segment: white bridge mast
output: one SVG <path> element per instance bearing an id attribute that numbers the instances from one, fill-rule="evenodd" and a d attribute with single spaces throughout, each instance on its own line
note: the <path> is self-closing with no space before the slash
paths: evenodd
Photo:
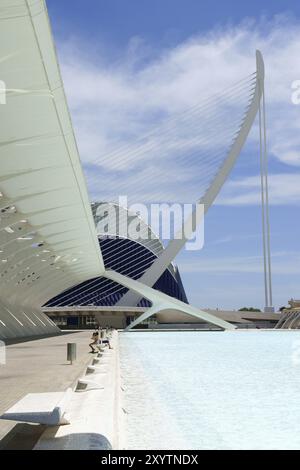
<path id="1" fill-rule="evenodd" d="M 260 151 L 260 169 L 261 191 L 262 226 L 263 252 L 264 276 L 265 303 L 264 312 L 274 312 L 272 293 L 271 253 L 270 242 L 270 230 L 269 207 L 268 180 L 268 161 L 267 150 L 266 127 L 265 98 L 264 80 L 259 80 L 259 85 L 261 88 L 262 99 L 259 106 L 259 129 Z"/>

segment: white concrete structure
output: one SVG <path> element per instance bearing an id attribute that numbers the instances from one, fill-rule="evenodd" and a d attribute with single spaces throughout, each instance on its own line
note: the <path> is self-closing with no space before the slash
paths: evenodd
<path id="1" fill-rule="evenodd" d="M 84 178 L 57 61 L 44 1 L 26 0 L 0 0 L 0 52 L 1 58 L 0 75 L 6 86 L 6 104 L 0 105 L 1 121 L 0 135 L 1 149 L 0 184 L 0 267 L 1 271 L 0 300 L 0 338 L 6 338 L 51 333 L 59 330 L 39 309 L 44 302 L 63 289 L 104 272 L 104 268 L 92 217 Z"/>
<path id="2" fill-rule="evenodd" d="M 222 328 L 233 328 L 229 323 L 150 288 L 185 244 L 186 239 L 173 240 L 138 282 L 111 271 L 106 272 L 99 246 L 77 147 L 52 38 L 45 2 L 39 0 L 1 0 L 0 5 L 1 26 L 0 31 L 0 77 L 6 85 L 6 104 L 0 104 L 1 122 L 0 132 L 1 154 L 0 179 L 0 339 L 54 333 L 59 330 L 39 309 L 48 300 L 60 292 L 83 281 L 102 275 L 118 282 L 130 289 L 123 301 L 136 305 L 136 299 L 144 296 L 154 304 L 139 321 L 159 311 L 173 309 L 204 319 Z M 199 202 L 208 210 L 229 174 L 248 135 L 260 102 L 264 70 L 261 54 L 257 51 L 257 69 L 254 91 L 239 130 L 221 167 L 216 167 L 211 184 Z"/>
<path id="3" fill-rule="evenodd" d="M 67 406 L 72 394 L 72 389 L 70 388 L 65 391 L 67 392 L 33 393 L 28 394 L 9 409 L 0 417 L 0 419 L 11 420 L 21 422 L 26 422 L 42 424 L 50 426 L 56 426 L 64 424 L 69 424 L 68 420 L 65 416 Z"/>
<path id="4" fill-rule="evenodd" d="M 105 276 L 124 285 L 152 302 L 152 306 L 144 313 L 133 322 L 130 325 L 127 330 L 132 328 L 153 315 L 165 311 L 178 311 L 186 314 L 206 321 L 220 327 L 221 328 L 231 330 L 236 328 L 236 327 L 225 321 L 210 314 L 178 300 L 174 299 L 163 293 L 155 290 L 146 285 L 115 272 L 107 271 Z"/>
<path id="5" fill-rule="evenodd" d="M 249 104 L 238 131 L 222 165 L 220 168 L 216 168 L 214 176 L 208 188 L 204 194 L 197 203 L 204 205 L 204 213 L 206 213 L 214 201 L 227 178 L 237 159 L 249 133 L 260 106 L 261 99 L 264 87 L 264 63 L 260 51 L 256 51 L 256 78 L 252 98 Z M 184 246 L 189 237 L 175 237 L 168 245 L 161 255 L 140 279 L 142 283 L 152 286 L 161 275 L 169 264 L 177 255 Z M 136 305 L 140 297 L 131 290 L 125 295 L 119 303 L 123 305 Z M 192 220 L 191 226 L 193 226 L 194 218 L 194 213 L 192 213 L 189 220 L 184 223 L 188 226 Z M 182 230 L 181 233 L 186 234 L 187 230 Z"/>
<path id="6" fill-rule="evenodd" d="M 90 366 L 86 375 L 79 380 L 76 387 L 69 400 L 66 415 L 70 423 L 66 426 L 48 427 L 42 435 L 34 448 L 36 450 L 107 450 L 124 448 L 123 414 L 119 364 L 118 333 L 114 331 L 111 340 L 114 349 L 105 352 L 105 359 L 100 353 L 97 358 L 100 364 L 108 363 L 103 368 Z"/>

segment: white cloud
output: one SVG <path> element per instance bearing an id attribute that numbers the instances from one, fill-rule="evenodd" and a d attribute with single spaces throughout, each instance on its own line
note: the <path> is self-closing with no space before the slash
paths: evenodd
<path id="1" fill-rule="evenodd" d="M 263 261 L 261 256 L 237 256 L 223 257 L 221 256 L 217 258 L 203 259 L 198 259 L 194 258 L 187 262 L 183 261 L 180 262 L 180 272 L 185 273 L 211 273 L 215 274 L 258 273 L 263 273 Z M 300 275 L 300 252 L 276 252 L 272 254 L 272 271 L 273 275 Z"/>
<path id="2" fill-rule="evenodd" d="M 196 148 L 200 128 L 204 132 L 205 117 L 190 132 L 183 144 L 184 135 L 179 133 L 165 139 L 155 141 L 155 151 L 145 152 L 142 157 L 148 161 L 140 162 L 140 153 L 136 153 L 136 142 L 140 135 L 153 128 L 154 123 L 160 123 L 164 117 L 172 117 L 205 97 L 221 90 L 255 70 L 254 52 L 258 48 L 262 50 L 266 65 L 266 86 L 268 131 L 270 152 L 279 162 L 296 167 L 300 166 L 300 107 L 293 104 L 291 98 L 293 81 L 300 78 L 300 62 L 298 58 L 300 47 L 300 24 L 288 17 L 280 16 L 269 22 L 263 20 L 259 22 L 247 21 L 234 28 L 214 30 L 209 34 L 192 37 L 176 47 L 149 54 L 146 46 L 140 38 L 133 38 L 124 57 L 110 62 L 102 52 L 91 52 L 91 46 L 78 46 L 79 41 L 71 40 L 58 46 L 62 51 L 62 71 L 83 162 L 92 166 L 87 174 L 95 195 L 100 192 L 101 180 L 114 191 L 116 187 L 126 194 L 125 181 L 142 194 L 152 178 L 154 193 L 159 194 L 158 188 L 166 187 L 166 193 L 172 198 L 176 197 L 180 189 L 184 187 L 186 200 L 193 200 L 197 192 L 204 188 L 203 175 L 203 165 L 195 157 L 184 170 L 185 161 L 164 158 L 167 152 L 172 156 L 179 144 Z M 270 200 L 275 203 L 287 203 L 300 198 L 296 182 L 298 175 L 274 175 L 271 180 Z M 256 179 L 242 179 L 238 182 L 233 182 L 223 197 L 223 203 L 244 204 L 259 203 Z M 113 157 L 105 158 L 118 145 L 127 146 L 126 156 L 123 146 L 123 163 L 119 157 L 117 162 L 119 173 L 115 171 L 116 163 Z M 250 137 L 252 143 L 257 142 L 257 133 L 255 128 Z M 173 181 L 180 177 L 185 184 L 176 185 Z M 217 128 L 214 143 L 222 136 Z M 113 177 L 103 170 L 113 169 Z M 153 167 L 145 169 L 150 161 Z M 137 165 L 137 161 L 143 166 L 142 170 Z M 150 175 L 147 181 L 147 170 Z"/>
<path id="3" fill-rule="evenodd" d="M 241 235 L 237 235 L 236 233 L 233 235 L 228 235 L 221 238 L 218 238 L 214 240 L 210 240 L 208 241 L 206 240 L 205 244 L 214 245 L 220 245 L 230 243 L 234 243 L 238 241 L 247 241 L 252 239 L 256 239 L 262 235 L 258 234 L 249 234 L 249 233 Z"/>
<path id="4" fill-rule="evenodd" d="M 223 205 L 251 205 L 259 204 L 261 200 L 260 185 L 260 176 L 258 175 L 235 180 L 231 180 L 226 183 L 222 192 L 217 200 L 217 203 Z M 287 204 L 292 205 L 300 205 L 300 172 L 295 173 L 290 173 L 270 174 L 268 179 L 269 185 L 269 198 L 270 204 L 279 205 L 283 205 Z"/>

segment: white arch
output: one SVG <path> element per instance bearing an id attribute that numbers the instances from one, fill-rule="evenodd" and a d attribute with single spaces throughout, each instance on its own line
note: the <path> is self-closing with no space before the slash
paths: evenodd
<path id="1" fill-rule="evenodd" d="M 146 313 L 146 317 L 165 308 L 173 308 L 210 322 L 227 329 L 233 326 L 209 314 L 152 289 L 153 284 L 168 266 L 187 240 L 174 240 L 160 255 L 151 267 L 138 282 L 114 272 L 105 270 L 99 246 L 77 147 L 52 38 L 44 0 L 19 0 L 12 16 L 9 2 L 5 0 L 1 4 L 0 55 L 6 58 L 1 65 L 1 77 L 8 87 L 6 106 L 0 106 L 0 139 L 1 151 L 0 160 L 0 270 L 2 282 L 0 289 L 0 336 L 25 336 L 38 330 L 39 334 L 55 331 L 55 326 L 44 317 L 39 308 L 46 301 L 63 290 L 89 279 L 103 275 L 131 289 L 130 293 L 124 297 L 125 302 L 135 291 L 134 298 L 146 297 L 154 304 Z M 246 139 L 256 114 L 261 96 L 258 82 L 264 79 L 262 55 L 257 51 L 257 75 L 255 92 L 242 126 L 222 166 L 208 190 L 200 201 L 207 211 L 227 177 Z M 31 312 L 39 322 L 36 327 Z"/>
<path id="2" fill-rule="evenodd" d="M 237 159 L 247 138 L 258 111 L 263 89 L 264 75 L 264 64 L 261 52 L 256 50 L 256 78 L 255 89 L 252 100 L 250 104 L 242 125 L 227 156 L 208 189 L 202 198 L 197 202 L 204 205 L 204 215 L 213 203 L 215 199 L 227 178 Z M 162 274 L 166 268 L 184 246 L 187 240 L 184 236 L 171 240 L 166 248 L 145 273 L 141 277 L 138 281 L 152 287 Z M 141 298 L 136 292 L 130 290 L 119 300 L 118 305 L 123 305 L 128 306 L 137 304 Z M 189 227 L 190 220 L 194 221 L 194 211 L 191 215 L 189 220 L 184 223 Z M 180 233 L 184 234 L 187 232 L 183 229 Z"/>

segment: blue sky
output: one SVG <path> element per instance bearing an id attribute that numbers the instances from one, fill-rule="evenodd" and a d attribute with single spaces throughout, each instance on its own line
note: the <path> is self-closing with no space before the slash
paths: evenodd
<path id="1" fill-rule="evenodd" d="M 48 0 L 47 4 L 54 32 L 60 38 L 68 39 L 70 35 L 81 35 L 89 40 L 100 38 L 108 42 L 110 47 L 126 48 L 126 43 L 134 36 L 140 36 L 155 46 L 178 44 L 190 36 L 207 31 L 220 25 L 235 25 L 245 18 L 249 17 L 258 19 L 262 16 L 271 17 L 277 14 L 290 13 L 296 17 L 300 17 L 300 4 L 294 0 L 253 0 L 249 2 L 242 2 L 235 0 L 131 0 L 127 1 L 119 0 Z"/>
<path id="2" fill-rule="evenodd" d="M 300 78 L 299 50 L 300 46 L 300 4 L 294 1 L 256 1 L 247 2 L 229 1 L 165 0 L 155 1 L 47 0 L 48 8 L 81 155 L 87 173 L 95 171 L 94 185 L 101 177 L 101 171 L 96 169 L 99 155 L 110 148 L 111 143 L 121 134 L 125 144 L 131 145 L 135 135 L 153 125 L 157 111 L 170 115 L 191 105 L 195 96 L 200 97 L 209 86 L 221 88 L 252 72 L 255 66 L 254 57 L 255 49 L 260 47 L 265 57 L 270 181 L 274 303 L 277 308 L 285 304 L 290 297 L 300 297 L 299 207 L 300 203 L 300 107 L 291 103 L 291 82 Z M 237 308 L 246 305 L 263 307 L 263 292 L 261 218 L 259 203 L 257 130 L 255 126 L 229 180 L 222 190 L 215 204 L 208 212 L 205 222 L 205 247 L 199 252 L 183 252 L 177 259 L 190 302 L 202 307 Z"/>

